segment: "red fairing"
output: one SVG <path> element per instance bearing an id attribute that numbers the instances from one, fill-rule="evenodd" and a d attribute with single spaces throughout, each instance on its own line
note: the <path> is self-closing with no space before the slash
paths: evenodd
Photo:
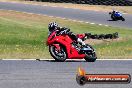
<path id="1" fill-rule="evenodd" d="M 59 44 L 63 45 L 66 49 L 67 57 L 69 59 L 83 59 L 85 56 L 85 54 L 79 54 L 75 47 L 73 46 L 72 45 L 73 40 L 67 35 L 62 35 L 56 36 L 56 31 L 55 31 L 48 37 L 47 44 L 47 45 L 51 46 L 49 45 L 54 45 L 58 50 L 59 48 Z"/>
<path id="2" fill-rule="evenodd" d="M 77 37 L 81 39 L 83 39 L 85 36 L 85 34 L 77 34 Z"/>

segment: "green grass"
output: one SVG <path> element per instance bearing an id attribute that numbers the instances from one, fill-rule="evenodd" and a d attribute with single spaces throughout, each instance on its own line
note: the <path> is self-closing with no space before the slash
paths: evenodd
<path id="1" fill-rule="evenodd" d="M 132 58 L 132 40 L 125 40 L 127 41 L 114 42 L 105 44 L 95 45 L 95 48 L 99 51 L 97 52 L 99 56 L 99 57 L 106 58 L 113 58 L 111 59 L 118 58 Z"/>
<path id="2" fill-rule="evenodd" d="M 82 23 L 65 20 L 54 18 L 50 18 L 45 16 L 33 15 L 15 12 L 1 11 L 0 12 L 0 58 L 52 58 L 49 53 L 48 50 L 48 48 L 45 43 L 47 38 L 48 29 L 47 28 L 48 23 L 52 21 L 57 21 L 61 26 L 65 26 L 71 28 L 71 32 L 72 31 L 76 33 L 81 33 L 88 32 L 100 34 L 103 33 L 108 33 L 119 32 L 119 35 L 122 39 L 119 41 L 104 42 L 100 44 L 97 44 L 93 45 L 96 50 L 99 59 L 100 58 L 132 58 L 132 31 L 131 29 L 127 29 L 112 27 L 107 27 Z"/>

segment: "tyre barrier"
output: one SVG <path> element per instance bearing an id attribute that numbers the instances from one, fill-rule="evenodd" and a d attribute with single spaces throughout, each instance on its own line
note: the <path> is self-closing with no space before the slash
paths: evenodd
<path id="1" fill-rule="evenodd" d="M 85 33 L 85 39 L 82 40 L 91 39 L 114 39 L 119 38 L 119 36 L 118 32 L 114 32 L 116 33 L 108 34 L 97 34 Z"/>
<path id="2" fill-rule="evenodd" d="M 31 1 L 35 1 L 48 2 L 52 2 L 59 3 L 57 2 L 62 3 L 72 3 L 83 4 L 96 5 L 105 5 L 118 6 L 132 6 L 132 0 L 29 0 Z"/>

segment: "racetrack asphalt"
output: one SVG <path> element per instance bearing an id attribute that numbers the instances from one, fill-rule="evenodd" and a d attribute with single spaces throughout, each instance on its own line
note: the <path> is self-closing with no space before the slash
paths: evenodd
<path id="1" fill-rule="evenodd" d="M 43 61 L 27 61 L 23 60 L 19 61 L 15 60 L 9 61 L 11 60 L 0 60 L 0 88 L 131 88 L 132 86 L 132 82 L 129 84 L 86 84 L 83 86 L 78 85 L 76 81 L 77 68 L 80 66 L 84 68 L 85 69 L 87 74 L 128 74 L 132 75 L 132 60 L 127 61 L 115 60 L 99 60 L 95 62 L 91 63 L 83 61 L 73 61 L 59 62 L 49 61 L 51 60 Z"/>
<path id="2" fill-rule="evenodd" d="M 88 22 L 92 23 L 101 24 L 112 26 L 118 27 L 131 28 L 132 28 L 132 15 L 128 14 L 123 14 L 123 15 L 126 20 L 127 21 L 110 21 L 111 19 L 109 14 L 107 13 L 109 12 L 104 12 L 84 10 L 76 9 L 68 8 L 56 7 L 46 6 L 34 5 L 28 4 L 16 3 L 4 2 L 0 2 L 0 9 L 11 10 L 20 11 L 25 12 L 38 14 L 42 14 L 50 16 L 60 17 L 65 18 L 81 21 Z"/>

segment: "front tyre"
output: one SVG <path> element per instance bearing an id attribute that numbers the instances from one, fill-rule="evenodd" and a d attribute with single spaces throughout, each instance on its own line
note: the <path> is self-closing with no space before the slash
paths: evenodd
<path id="1" fill-rule="evenodd" d="M 92 46 L 87 44 L 87 46 L 88 46 L 92 49 L 91 53 L 90 51 L 85 53 L 86 55 L 84 59 L 88 62 L 95 62 L 97 58 L 97 56 L 95 52 L 93 47 Z"/>
<path id="2" fill-rule="evenodd" d="M 56 61 L 60 62 L 64 62 L 65 61 L 67 56 L 64 48 L 61 46 L 59 47 L 61 48 L 59 52 L 56 47 L 54 45 L 50 45 L 52 46 L 49 46 L 49 51 L 51 55 L 55 60 Z"/>
<path id="3" fill-rule="evenodd" d="M 125 21 L 125 18 L 121 17 L 121 20 L 124 21 Z"/>
<path id="4" fill-rule="evenodd" d="M 116 17 L 115 17 L 112 13 L 111 18 L 113 21 L 117 21 Z"/>
<path id="5" fill-rule="evenodd" d="M 94 53 L 90 55 L 88 54 L 86 54 L 86 57 L 84 59 L 88 62 L 95 62 L 97 58 L 95 51 Z"/>

